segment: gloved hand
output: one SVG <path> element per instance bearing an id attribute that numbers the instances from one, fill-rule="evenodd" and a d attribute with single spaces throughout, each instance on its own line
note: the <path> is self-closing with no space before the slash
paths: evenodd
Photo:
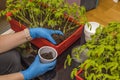
<path id="1" fill-rule="evenodd" d="M 29 31 L 30 31 L 30 35 L 33 39 L 36 38 L 44 38 L 50 41 L 54 44 L 56 44 L 55 40 L 52 38 L 52 34 L 58 34 L 63 35 L 63 33 L 62 32 L 58 30 L 54 30 L 43 28 L 30 28 Z"/>
<path id="2" fill-rule="evenodd" d="M 31 65 L 27 70 L 21 71 L 22 75 L 23 73 L 24 79 L 25 80 L 29 80 L 39 76 L 42 75 L 48 71 L 53 69 L 55 67 L 56 61 L 56 60 L 50 63 L 41 63 L 38 55 L 37 55 L 34 61 Z"/>

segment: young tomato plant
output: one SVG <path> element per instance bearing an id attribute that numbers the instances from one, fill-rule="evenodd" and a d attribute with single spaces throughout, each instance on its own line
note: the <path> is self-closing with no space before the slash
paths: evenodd
<path id="1" fill-rule="evenodd" d="M 92 40 L 91 40 L 87 42 L 83 45 L 74 49 L 74 52 L 76 52 L 76 58 L 79 58 L 79 56 L 83 50 L 84 51 L 87 47 L 88 50 L 86 55 L 88 56 L 88 59 L 86 60 L 77 67 L 74 69 L 73 70 L 71 74 L 72 74 L 71 77 L 75 76 L 76 74 L 76 68 L 77 70 L 82 68 L 84 73 L 83 72 L 85 80 L 119 80 L 120 78 L 120 65 L 119 60 L 120 62 L 120 57 L 119 52 L 120 54 L 120 48 L 117 46 L 120 46 L 120 23 L 118 22 L 112 22 L 110 23 L 106 26 L 101 28 L 101 27 L 98 28 L 95 35 L 92 36 Z M 73 59 L 69 56 L 66 60 L 65 65 L 68 61 L 68 65 L 72 65 L 71 63 L 71 59 Z"/>
<path id="2" fill-rule="evenodd" d="M 52 29 L 57 29 L 62 31 L 63 33 L 70 32 L 70 31 L 76 29 L 74 28 L 78 28 L 81 22 L 84 23 L 86 18 L 85 13 L 85 8 L 81 7 L 74 3 L 71 5 L 70 5 L 63 0 L 51 0 L 53 1 L 47 0 L 31 0 L 33 1 L 25 0 L 7 0 L 7 3 L 6 10 L 2 11 L 1 14 L 2 15 L 8 13 L 6 12 L 11 12 L 12 14 L 12 16 L 11 17 L 16 19 L 20 22 L 26 25 L 28 26 L 26 27 L 46 27 Z M 69 17 L 72 17 L 73 19 L 71 22 L 69 19 Z M 66 13 L 68 17 L 66 18 L 65 18 L 64 14 L 65 16 Z M 74 18 L 77 22 L 77 25 L 74 20 Z"/>

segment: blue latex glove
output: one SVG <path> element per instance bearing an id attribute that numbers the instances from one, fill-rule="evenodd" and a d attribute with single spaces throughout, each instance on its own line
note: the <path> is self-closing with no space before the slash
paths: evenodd
<path id="1" fill-rule="evenodd" d="M 56 64 L 56 60 L 50 63 L 41 63 L 38 55 L 37 55 L 34 61 L 31 65 L 27 70 L 21 71 L 22 75 L 23 73 L 24 79 L 25 80 L 29 80 L 39 76 L 42 75 L 48 71 L 53 69 L 54 68 Z"/>
<path id="2" fill-rule="evenodd" d="M 56 44 L 55 40 L 52 38 L 52 34 L 58 34 L 63 35 L 63 33 L 62 32 L 58 30 L 54 30 L 43 28 L 30 28 L 29 32 L 30 30 L 30 35 L 33 39 L 36 38 L 44 38 L 50 41 L 54 44 Z"/>

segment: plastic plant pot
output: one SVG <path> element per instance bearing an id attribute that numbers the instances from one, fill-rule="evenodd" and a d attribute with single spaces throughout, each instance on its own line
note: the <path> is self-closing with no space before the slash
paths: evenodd
<path id="1" fill-rule="evenodd" d="M 83 70 L 81 69 L 80 69 L 75 76 L 76 80 L 85 80 L 83 78 L 78 75 L 81 74 Z"/>
<path id="2" fill-rule="evenodd" d="M 82 32 L 84 25 L 80 25 L 80 27 L 71 35 L 66 39 L 59 44 L 57 45 L 52 44 L 52 43 L 47 40 L 42 38 L 38 38 L 34 39 L 31 41 L 30 42 L 37 47 L 40 48 L 43 46 L 50 46 L 54 48 L 55 48 L 58 53 L 58 55 L 62 54 L 63 50 L 64 51 L 76 41 L 81 37 L 82 33 Z M 16 32 L 18 32 L 26 28 L 26 26 L 25 26 L 14 19 L 11 19 L 9 22 L 12 29 Z M 72 19 L 74 18 L 69 18 L 71 22 L 72 21 L 74 21 Z M 76 22 L 75 20 L 74 23 L 78 24 L 77 20 Z M 67 16 L 66 16 L 64 17 L 69 17 Z"/>
<path id="3" fill-rule="evenodd" d="M 77 46 L 73 48 L 71 54 L 73 60 L 78 63 L 82 63 L 88 58 L 86 53 L 88 52 L 88 49 L 86 49 L 80 54 L 77 54 L 78 55 L 79 55 L 79 58 L 76 58 L 76 54 L 75 52 L 73 51 L 77 48 L 80 48 L 80 46 Z"/>
<path id="4" fill-rule="evenodd" d="M 87 25 L 86 23 L 84 27 L 85 39 L 86 41 L 91 40 L 91 35 L 94 35 L 96 31 L 96 30 L 99 26 L 100 24 L 96 22 L 89 22 L 91 25 L 91 31 L 90 29 Z"/>
<path id="5" fill-rule="evenodd" d="M 49 46 L 45 46 L 41 47 L 38 51 L 38 54 L 40 58 L 40 61 L 43 63 L 49 63 L 53 61 L 57 58 L 58 54 L 56 50 L 53 48 Z M 45 59 L 45 57 L 46 57 L 46 58 Z"/>

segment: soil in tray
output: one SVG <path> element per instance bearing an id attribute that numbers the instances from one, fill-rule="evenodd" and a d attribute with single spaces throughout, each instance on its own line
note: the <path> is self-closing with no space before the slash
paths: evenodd
<path id="1" fill-rule="evenodd" d="M 53 38 L 56 42 L 58 44 L 64 40 L 65 40 L 65 36 L 57 34 L 53 34 L 52 36 Z"/>
<path id="2" fill-rule="evenodd" d="M 41 56 L 46 59 L 53 59 L 53 57 L 52 52 L 48 52 L 50 53 L 42 53 Z"/>

